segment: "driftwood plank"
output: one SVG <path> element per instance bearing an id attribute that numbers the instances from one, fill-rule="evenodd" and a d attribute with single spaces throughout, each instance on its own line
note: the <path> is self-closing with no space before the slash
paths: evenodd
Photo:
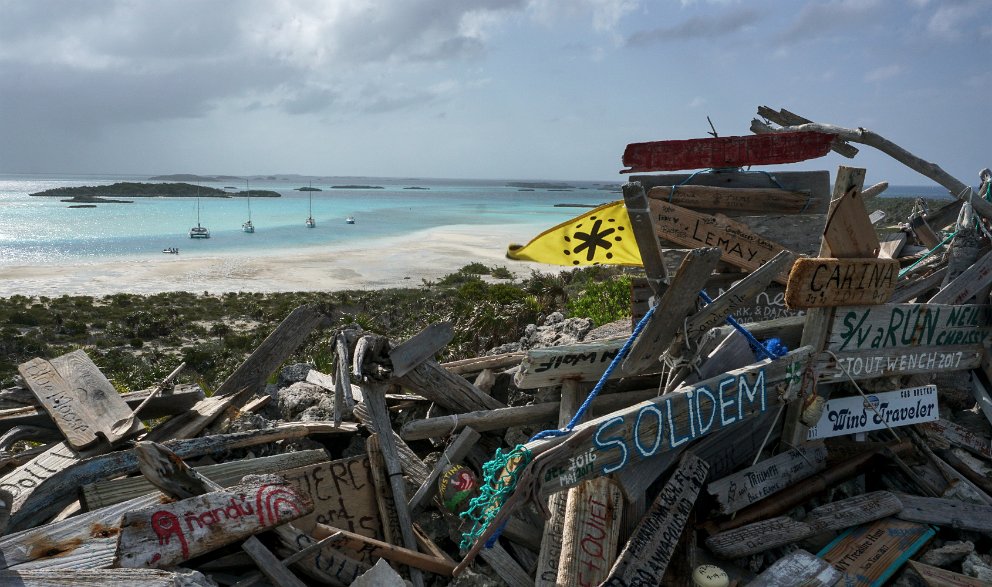
<path id="1" fill-rule="evenodd" d="M 309 495 L 314 505 L 313 512 L 294 521 L 293 526 L 308 534 L 317 523 L 332 524 L 345 530 L 371 538 L 381 538 L 383 534 L 375 497 L 372 491 L 371 467 L 367 456 L 359 456 L 322 462 L 281 471 L 280 475 L 301 494 Z"/>
<path id="2" fill-rule="evenodd" d="M 599 478 L 582 483 L 568 492 L 561 551 L 561 563 L 558 570 L 557 585 L 598 585 L 606 578 L 617 552 L 621 517 L 624 503 L 621 491 L 611 479 Z"/>
<path id="3" fill-rule="evenodd" d="M 799 214 L 807 211 L 812 197 L 808 191 L 795 191 L 772 187 L 764 188 L 729 188 L 694 185 L 685 185 L 673 188 L 659 187 L 652 188 L 648 195 L 650 198 L 668 201 L 676 205 L 690 209 L 708 212 L 714 210 L 754 213 Z"/>
<path id="4" fill-rule="evenodd" d="M 631 347 L 621 366 L 621 371 L 626 375 L 634 375 L 657 367 L 660 353 L 671 343 L 678 329 L 683 326 L 685 317 L 694 310 L 698 294 L 715 268 L 721 253 L 715 248 L 702 248 L 689 251 L 658 303 L 657 308 Z"/>
<path id="5" fill-rule="evenodd" d="M 229 395 L 222 396 L 215 394 L 200 401 L 188 411 L 176 416 L 157 426 L 143 437 L 148 441 L 163 442 L 174 439 L 189 438 L 195 436 L 205 429 L 231 407 L 250 396 L 250 388 L 246 387 L 240 391 Z"/>
<path id="6" fill-rule="evenodd" d="M 707 486 L 707 492 L 714 496 L 718 504 L 720 513 L 729 514 L 737 511 L 785 488 L 826 468 L 827 451 L 823 443 L 810 443 L 779 454 L 755 464 L 741 471 L 713 482 Z"/>
<path id="7" fill-rule="evenodd" d="M 856 187 L 846 191 L 839 201 L 832 203 L 822 237 L 829 247 L 834 258 L 878 257 L 880 247 L 878 238 L 864 205 L 863 198 Z"/>
<path id="8" fill-rule="evenodd" d="M 660 199 L 667 200 L 665 193 L 671 194 L 671 186 L 681 186 L 675 190 L 690 186 L 704 186 L 735 190 L 748 189 L 781 189 L 810 195 L 809 203 L 803 213 L 810 215 L 821 215 L 827 211 L 830 198 L 830 173 L 826 171 L 777 171 L 771 174 L 767 174 L 725 169 L 715 169 L 705 173 L 673 173 L 630 176 L 629 181 L 641 183 L 650 196 L 656 187 L 663 188 Z M 734 211 L 725 208 L 721 210 L 728 215 L 734 215 Z"/>
<path id="9" fill-rule="evenodd" d="M 811 259 L 798 259 L 793 266 L 788 281 L 785 297 L 786 304 L 791 308 L 827 307 L 856 304 L 883 304 L 890 298 L 895 290 L 899 267 L 899 261 L 892 259 L 860 258 L 815 258 Z"/>
<path id="10" fill-rule="evenodd" d="M 870 406 L 862 396 L 833 397 L 827 401 L 819 421 L 809 429 L 808 440 L 827 438 L 848 434 L 852 434 L 916 424 L 935 420 L 939 417 L 937 402 L 938 393 L 935 384 L 920 387 L 873 393 L 870 397 Z"/>
<path id="11" fill-rule="evenodd" d="M 992 506 L 967 503 L 956 499 L 932 498 L 898 494 L 898 498 L 903 503 L 903 508 L 896 516 L 903 520 L 953 528 L 981 532 L 988 534 L 992 533 Z"/>
<path id="12" fill-rule="evenodd" d="M 82 570 L 65 569 L 55 570 L 0 571 L 0 584 L 15 587 L 130 587 L 136 585 L 144 587 L 213 587 L 217 584 L 197 571 L 188 570 L 178 571 L 169 571 L 157 569 L 120 569 Z"/>
<path id="13" fill-rule="evenodd" d="M 894 519 L 883 519 L 870 524 L 846 531 L 817 554 L 845 575 L 839 581 L 845 585 L 872 587 L 883 585 L 907 560 L 934 536 L 935 531 L 927 526 Z"/>
<path id="14" fill-rule="evenodd" d="M 964 427 L 947 420 L 941 418 L 934 421 L 924 423 L 920 425 L 927 436 L 939 438 L 985 459 L 992 460 L 992 440 L 978 435 Z"/>
<path id="15" fill-rule="evenodd" d="M 450 342 L 454 334 L 452 325 L 449 321 L 430 325 L 414 336 L 389 351 L 389 356 L 392 366 L 392 377 L 400 377 L 425 360 L 432 357 Z"/>
<path id="16" fill-rule="evenodd" d="M 886 304 L 878 306 L 861 306 L 837 308 L 831 326 L 826 349 L 834 352 L 894 348 L 935 347 L 956 345 L 982 344 L 992 338 L 992 306 L 983 305 L 899 304 Z"/>
<path id="17" fill-rule="evenodd" d="M 422 362 L 394 382 L 399 384 L 453 412 L 463 412 L 488 409 L 496 409 L 506 407 L 503 403 L 484 393 L 464 378 L 450 373 L 433 360 L 428 360 Z"/>
<path id="18" fill-rule="evenodd" d="M 746 587 L 791 587 L 797 585 L 801 585 L 805 587 L 832 587 L 840 578 L 842 574 L 825 561 L 804 550 L 799 549 L 776 561 L 751 582 L 747 583 Z"/>
<path id="19" fill-rule="evenodd" d="M 442 558 L 438 558 L 371 538 L 342 529 L 324 524 L 317 524 L 312 535 L 319 540 L 340 533 L 342 542 L 347 546 L 355 550 L 369 549 L 373 556 L 382 558 L 444 576 L 450 576 L 456 565 Z"/>
<path id="20" fill-rule="evenodd" d="M 521 362 L 520 368 L 514 376 L 514 384 L 521 389 L 532 389 L 546 386 L 559 385 L 565 380 L 588 381 L 597 381 L 610 363 L 616 356 L 625 339 L 614 339 L 588 343 L 533 349 L 527 351 Z M 622 374 L 616 370 L 611 374 L 611 379 L 619 378 Z M 655 368 L 660 371 L 661 363 Z"/>
<path id="21" fill-rule="evenodd" d="M 117 554 L 115 561 L 120 567 L 164 567 L 176 564 L 274 527 L 279 526 L 312 511 L 312 503 L 275 476 L 246 477 L 243 483 L 228 490 L 217 491 L 171 503 L 126 513 L 122 519 Z"/>
<path id="22" fill-rule="evenodd" d="M 903 505 L 895 494 L 885 491 L 875 491 L 822 505 L 809 511 L 805 520 L 816 532 L 835 531 L 896 514 L 902 509 Z"/>
<path id="23" fill-rule="evenodd" d="M 40 358 L 19 365 L 18 370 L 27 386 L 35 394 L 42 405 L 49 413 L 69 444 L 72 448 L 81 449 L 96 443 L 100 440 L 96 433 L 100 423 L 86 402 L 85 395 L 77 395 L 74 388 L 57 372 L 52 364 Z"/>
<path id="24" fill-rule="evenodd" d="M 966 302 L 981 290 L 992 284 L 992 250 L 984 255 L 955 279 L 942 288 L 930 299 L 930 303 L 949 304 L 962 304 Z"/>
<path id="25" fill-rule="evenodd" d="M 708 465 L 691 453 L 686 453 L 680 464 L 638 526 L 618 557 L 604 584 L 608 586 L 621 585 L 650 584 L 664 575 L 709 469 Z"/>
<path id="26" fill-rule="evenodd" d="M 734 168 L 755 165 L 791 163 L 824 156 L 829 152 L 834 135 L 812 132 L 791 132 L 770 134 L 720 137 L 683 140 L 671 140 L 627 144 L 622 159 L 627 168 L 620 173 L 712 168 Z"/>
<path id="27" fill-rule="evenodd" d="M 927 586 L 932 587 L 987 587 L 987 582 L 975 578 L 932 566 L 916 561 L 909 561 L 910 567 L 919 575 Z"/>
<path id="28" fill-rule="evenodd" d="M 817 382 L 830 382 L 847 381 L 851 377 L 860 380 L 887 376 L 945 372 L 973 369 L 981 364 L 984 351 L 982 345 L 955 345 L 943 347 L 920 347 L 912 349 L 884 349 L 876 351 L 871 350 L 849 353 L 821 353 L 816 356 L 814 369 Z"/>
<path id="29" fill-rule="evenodd" d="M 721 253 L 721 260 L 749 271 L 753 271 L 786 249 L 781 245 L 752 231 L 746 226 L 728 219 L 719 219 L 713 216 L 692 211 L 663 201 L 651 200 L 650 206 L 656 231 L 659 237 L 689 247 L 717 247 Z M 780 283 L 785 284 L 788 280 L 788 271 L 784 271 L 775 278 Z"/>

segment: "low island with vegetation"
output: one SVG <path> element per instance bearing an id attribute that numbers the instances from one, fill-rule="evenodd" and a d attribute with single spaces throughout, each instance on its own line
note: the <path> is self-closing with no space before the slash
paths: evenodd
<path id="1" fill-rule="evenodd" d="M 232 192 L 205 186 L 200 186 L 188 183 L 159 183 L 119 182 L 109 185 L 61 187 L 33 193 L 29 195 L 41 197 L 78 198 L 98 198 L 111 198 L 128 197 L 135 198 L 158 197 L 203 197 L 220 198 L 245 197 L 249 195 L 248 191 Z M 251 190 L 249 194 L 253 197 L 281 197 L 280 193 L 269 190 Z"/>

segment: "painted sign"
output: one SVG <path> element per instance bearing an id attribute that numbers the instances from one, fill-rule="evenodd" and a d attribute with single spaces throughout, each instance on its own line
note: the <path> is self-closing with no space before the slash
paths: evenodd
<path id="1" fill-rule="evenodd" d="M 543 439 L 528 443 L 527 448 L 535 453 L 548 444 L 559 451 L 555 457 L 547 457 L 548 466 L 541 481 L 543 493 L 551 493 L 574 485 L 585 479 L 607 475 L 623 469 L 632 463 L 681 446 L 687 443 L 762 413 L 770 407 L 791 399 L 799 383 L 811 352 L 811 347 L 802 347 L 777 360 L 767 363 L 758 363 L 722 374 L 704 381 L 589 421 L 576 427 L 572 436 L 581 434 L 585 440 L 559 448 L 560 439 Z"/>
<path id="2" fill-rule="evenodd" d="M 768 134 L 658 141 L 627 144 L 621 161 L 630 168 L 620 171 L 624 173 L 713 168 L 737 168 L 746 166 L 793 163 L 826 155 L 829 151 L 833 135 L 807 131 L 795 131 Z"/>
<path id="3" fill-rule="evenodd" d="M 442 499 L 445 508 L 449 511 L 457 514 L 467 509 L 469 500 L 478 494 L 478 482 L 473 472 L 467 467 L 463 465 L 454 465 L 446 470 L 440 477 L 438 484 L 438 492 Z"/>
<path id="4" fill-rule="evenodd" d="M 608 575 L 615 559 L 621 527 L 621 518 L 624 504 L 622 492 L 616 483 L 609 479 L 600 478 L 585 482 L 568 492 L 561 554 L 562 562 L 555 582 L 560 585 L 599 586 Z"/>
<path id="5" fill-rule="evenodd" d="M 974 345 L 938 348 L 928 347 L 911 350 L 895 349 L 846 353 L 822 353 L 818 355 L 814 371 L 818 382 L 828 382 L 845 381 L 850 377 L 857 379 L 867 379 L 893 375 L 945 372 L 971 369 L 980 366 L 983 354 L 982 347 Z"/>
<path id="6" fill-rule="evenodd" d="M 619 339 L 595 343 L 542 348 L 528 350 L 514 378 L 514 384 L 521 389 L 528 389 L 559 384 L 566 379 L 585 381 L 598 380 L 611 362 L 617 355 L 625 339 Z M 621 376 L 618 370 L 612 378 Z M 659 362 L 658 370 L 662 367 Z"/>
<path id="7" fill-rule="evenodd" d="M 691 248 L 715 247 L 720 250 L 721 260 L 752 272 L 787 248 L 752 231 L 745 225 L 729 219 L 719 219 L 714 216 L 697 212 L 659 200 L 650 200 L 649 204 L 655 229 L 659 237 Z M 788 279 L 788 268 L 777 276 L 774 280 L 785 285 Z"/>
<path id="8" fill-rule="evenodd" d="M 362 455 L 288 470 L 280 473 L 292 487 L 302 494 L 308 495 L 314 504 L 313 512 L 295 521 L 294 526 L 309 534 L 317 523 L 329 525 L 371 538 L 381 539 L 383 534 L 374 492 L 368 456 Z"/>
<path id="9" fill-rule="evenodd" d="M 808 440 L 818 439 L 896 427 L 937 420 L 939 416 L 937 405 L 937 388 L 934 384 L 925 386 L 871 394 L 867 394 L 867 400 L 860 396 L 855 396 L 829 399 L 817 424 L 809 429 Z"/>
<path id="10" fill-rule="evenodd" d="M 827 449 L 822 443 L 811 443 L 779 454 L 764 460 L 736 473 L 708 484 L 707 490 L 717 500 L 721 514 L 730 514 L 750 505 L 824 469 L 827 461 Z"/>
<path id="11" fill-rule="evenodd" d="M 880 587 L 914 554 L 935 535 L 935 530 L 929 526 L 887 518 L 844 532 L 817 554 L 844 574 L 838 584 L 854 587 Z"/>
<path id="12" fill-rule="evenodd" d="M 878 306 L 841 307 L 836 309 L 828 340 L 827 349 L 835 352 L 874 349 L 905 348 L 982 344 L 992 338 L 992 306 L 982 305 L 898 304 L 885 304 Z"/>
<path id="13" fill-rule="evenodd" d="M 785 297 L 786 304 L 791 308 L 827 307 L 856 304 L 876 305 L 886 303 L 895 290 L 899 267 L 899 260 L 870 258 L 852 259 L 813 258 L 796 260 L 789 277 Z"/>
<path id="14" fill-rule="evenodd" d="M 288 485 L 272 481 L 280 478 L 273 476 L 247 477 L 245 483 L 226 490 L 213 492 L 178 501 L 126 513 L 122 518 L 119 542 L 115 560 L 116 566 L 131 568 L 161 568 L 171 566 L 268 529 L 285 524 L 312 511 L 313 505 L 306 496 L 302 495 Z"/>

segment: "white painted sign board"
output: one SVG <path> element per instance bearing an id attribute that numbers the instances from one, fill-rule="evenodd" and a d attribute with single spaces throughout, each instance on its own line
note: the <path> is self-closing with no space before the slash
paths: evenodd
<path id="1" fill-rule="evenodd" d="M 809 428 L 808 440 L 811 440 L 884 429 L 937 420 L 939 416 L 937 405 L 937 387 L 932 385 L 872 394 L 867 394 L 867 402 L 861 395 L 849 397 L 829 399 L 816 426 Z"/>

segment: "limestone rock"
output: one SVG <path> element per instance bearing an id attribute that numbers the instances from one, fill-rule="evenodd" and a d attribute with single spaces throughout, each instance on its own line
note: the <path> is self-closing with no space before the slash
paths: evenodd
<path id="1" fill-rule="evenodd" d="M 930 565 L 940 567 L 946 567 L 955 563 L 963 559 L 975 551 L 975 547 L 973 543 L 969 541 L 964 541 L 960 542 L 950 542 L 939 548 L 933 549 L 927 552 L 921 557 L 920 562 Z"/>

